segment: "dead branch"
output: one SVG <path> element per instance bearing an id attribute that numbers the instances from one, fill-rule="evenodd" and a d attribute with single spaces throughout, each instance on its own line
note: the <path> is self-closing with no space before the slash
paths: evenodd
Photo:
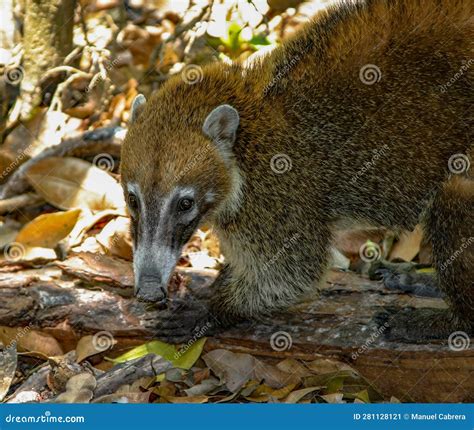
<path id="1" fill-rule="evenodd" d="M 44 201 L 41 197 L 36 194 L 32 193 L 26 193 L 28 194 L 23 194 L 3 200 L 0 200 L 0 214 L 11 212 L 29 206 L 33 206 L 39 204 Z"/>
<path id="2" fill-rule="evenodd" d="M 140 378 L 147 377 L 156 376 L 163 373 L 172 368 L 171 363 L 154 354 L 149 354 L 144 357 L 122 363 L 117 365 L 109 371 L 103 374 L 97 378 L 97 387 L 94 392 L 94 399 L 105 395 L 115 393 L 120 387 L 126 384 L 131 384 Z"/>

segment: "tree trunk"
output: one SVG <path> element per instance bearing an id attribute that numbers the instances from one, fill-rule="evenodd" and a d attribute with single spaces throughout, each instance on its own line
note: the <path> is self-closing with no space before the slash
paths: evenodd
<path id="1" fill-rule="evenodd" d="M 27 0 L 26 7 L 24 38 L 24 47 L 25 51 L 23 64 L 24 70 L 24 77 L 22 83 L 22 95 L 24 102 L 21 117 L 26 118 L 33 108 L 39 104 L 41 96 L 38 85 L 43 74 L 50 69 L 63 63 L 64 58 L 72 51 L 72 42 L 75 4 L 77 0 Z"/>

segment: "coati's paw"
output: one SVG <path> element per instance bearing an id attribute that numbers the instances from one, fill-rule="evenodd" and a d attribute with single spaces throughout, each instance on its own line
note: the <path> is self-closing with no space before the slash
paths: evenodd
<path id="1" fill-rule="evenodd" d="M 399 263 L 401 264 L 377 262 L 371 266 L 369 273 L 370 279 L 381 279 L 386 287 L 391 290 L 396 290 L 422 297 L 444 297 L 444 295 L 438 287 L 438 283 L 434 274 L 417 272 L 417 266 L 411 263 Z"/>
<path id="2" fill-rule="evenodd" d="M 219 321 L 212 316 L 206 303 L 189 297 L 185 299 L 175 299 L 169 303 L 168 307 L 159 313 L 159 321 L 156 327 L 155 337 L 165 342 L 175 344 L 183 343 L 203 337 L 213 335 L 219 330 L 220 326 Z"/>
<path id="3" fill-rule="evenodd" d="M 416 273 L 412 274 L 401 274 L 386 272 L 382 275 L 384 284 L 388 289 L 397 290 L 417 296 L 422 297 L 444 298 L 444 295 L 438 287 L 436 278 L 432 275 L 426 274 L 420 274 Z"/>
<path id="4" fill-rule="evenodd" d="M 435 340 L 447 340 L 452 333 L 460 330 L 472 335 L 472 330 L 469 325 L 461 322 L 454 318 L 449 311 L 442 309 L 427 309 L 407 308 L 403 309 L 395 308 L 391 308 L 378 314 L 375 319 L 379 327 L 385 326 L 383 334 L 387 340 L 409 343 L 424 343 Z"/>

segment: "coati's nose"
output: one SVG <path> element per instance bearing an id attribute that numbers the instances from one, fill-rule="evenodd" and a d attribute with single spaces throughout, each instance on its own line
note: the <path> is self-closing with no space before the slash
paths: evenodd
<path id="1" fill-rule="evenodd" d="M 140 276 L 136 285 L 135 294 L 137 298 L 144 301 L 161 303 L 166 300 L 167 294 L 165 287 L 162 286 L 161 277 L 155 276 Z"/>

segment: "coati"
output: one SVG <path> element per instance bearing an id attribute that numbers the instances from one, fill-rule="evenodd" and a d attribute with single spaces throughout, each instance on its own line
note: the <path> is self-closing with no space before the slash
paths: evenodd
<path id="1" fill-rule="evenodd" d="M 248 67 L 237 64 L 213 64 L 203 68 L 200 78 L 190 82 L 179 76 L 172 77 L 146 102 L 142 95 L 135 100 L 131 124 L 122 149 L 121 179 L 132 220 L 137 297 L 147 301 L 165 300 L 166 287 L 180 255 L 181 249 L 201 222 L 211 222 L 219 237 L 226 263 L 215 281 L 209 309 L 200 313 L 200 321 L 187 322 L 182 314 L 168 309 L 169 324 L 162 327 L 163 338 L 168 326 L 173 337 L 180 326 L 184 335 L 207 318 L 222 324 L 253 318 L 287 307 L 314 290 L 326 271 L 333 230 L 339 223 L 354 222 L 410 230 L 421 221 L 433 247 L 437 279 L 449 302 L 450 310 L 418 315 L 415 310 L 395 315 L 389 324 L 402 336 L 446 336 L 457 328 L 471 332 L 474 321 L 474 182 L 469 169 L 473 119 L 473 78 L 474 3 L 470 0 L 368 0 L 357 2 L 344 2 L 322 13 L 261 60 Z"/>

